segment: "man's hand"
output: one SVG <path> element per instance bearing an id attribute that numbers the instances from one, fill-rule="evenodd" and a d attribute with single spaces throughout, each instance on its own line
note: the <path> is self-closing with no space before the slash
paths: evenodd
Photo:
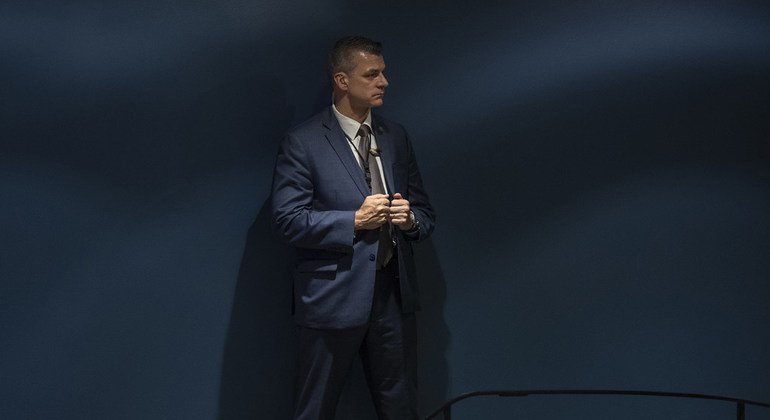
<path id="1" fill-rule="evenodd" d="M 390 203 L 389 196 L 384 194 L 375 194 L 366 197 L 360 208 L 355 213 L 355 230 L 370 230 L 378 228 L 388 221 L 390 214 Z"/>
<path id="2" fill-rule="evenodd" d="M 414 224 L 410 216 L 410 205 L 408 200 L 404 199 L 400 193 L 395 193 L 393 199 L 390 205 L 390 215 L 389 220 L 401 230 L 407 231 L 413 228 Z"/>

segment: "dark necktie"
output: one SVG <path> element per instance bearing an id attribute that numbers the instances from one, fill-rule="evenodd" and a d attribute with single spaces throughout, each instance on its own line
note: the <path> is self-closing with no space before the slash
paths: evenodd
<path id="1" fill-rule="evenodd" d="M 359 149 L 359 158 L 367 158 L 367 162 L 361 162 L 364 170 L 367 181 L 371 189 L 372 194 L 387 194 L 382 181 L 382 175 L 375 155 L 370 153 L 371 143 L 370 127 L 362 123 L 358 133 L 360 137 Z M 382 268 L 389 262 L 393 254 L 393 246 L 390 223 L 386 223 L 380 229 L 380 235 L 377 259 L 377 268 Z"/>

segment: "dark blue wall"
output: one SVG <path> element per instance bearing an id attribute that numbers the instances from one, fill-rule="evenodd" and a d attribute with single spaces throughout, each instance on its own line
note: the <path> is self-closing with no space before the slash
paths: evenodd
<path id="1" fill-rule="evenodd" d="M 11 419 L 280 419 L 289 417 L 296 348 L 286 267 L 288 250 L 271 238 L 266 207 L 273 159 L 281 133 L 330 101 L 323 67 L 326 50 L 339 35 L 362 32 L 384 42 L 390 87 L 383 113 L 409 129 L 440 221 L 433 239 L 417 248 L 425 309 L 420 315 L 421 409 L 425 414 L 450 396 L 482 388 L 627 388 L 720 394 L 770 401 L 770 104 L 770 8 L 745 2 L 595 2 L 570 5 L 553 2 L 393 2 L 374 4 L 339 2 L 70 2 L 34 1 L 0 6 L 0 417 Z M 729 404 L 621 399 L 530 398 L 469 400 L 457 406 L 457 418 L 640 418 L 725 419 L 734 414 Z M 340 419 L 367 419 L 372 412 L 358 367 L 340 408 Z M 753 410 L 748 418 L 770 418 L 769 410 Z"/>

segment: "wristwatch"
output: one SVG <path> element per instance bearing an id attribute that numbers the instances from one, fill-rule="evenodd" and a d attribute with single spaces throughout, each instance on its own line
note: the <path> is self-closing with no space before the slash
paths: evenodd
<path id="1" fill-rule="evenodd" d="M 410 229 L 405 232 L 409 233 L 413 233 L 419 230 L 419 220 L 417 220 L 415 214 L 410 210 L 409 218 L 412 225 Z"/>

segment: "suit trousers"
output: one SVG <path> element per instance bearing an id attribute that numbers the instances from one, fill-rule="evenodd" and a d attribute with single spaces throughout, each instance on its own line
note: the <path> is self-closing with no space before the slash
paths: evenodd
<path id="1" fill-rule="evenodd" d="M 414 313 L 402 314 L 399 294 L 397 258 L 393 258 L 387 266 L 377 270 L 372 308 L 368 323 L 359 327 L 344 329 L 316 329 L 302 326 L 300 333 L 300 358 L 296 387 L 294 419 L 324 419 L 333 420 L 343 387 L 349 376 L 356 354 L 360 355 L 371 395 L 379 419 L 408 420 L 418 418 L 417 405 L 416 326 Z"/>

